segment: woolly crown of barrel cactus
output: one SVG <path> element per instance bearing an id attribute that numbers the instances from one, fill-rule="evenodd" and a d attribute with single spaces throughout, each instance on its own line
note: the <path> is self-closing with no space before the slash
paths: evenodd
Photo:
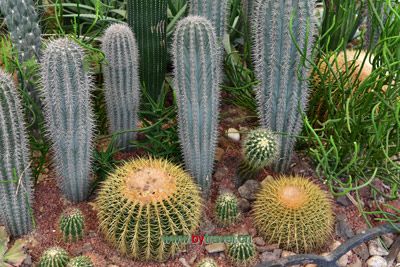
<path id="1" fill-rule="evenodd" d="M 250 236 L 237 236 L 234 241 L 235 242 L 230 243 L 227 248 L 227 254 L 228 258 L 234 265 L 239 266 L 249 266 L 253 264 L 255 260 L 257 255 L 256 252 L 256 248 Z"/>
<path id="2" fill-rule="evenodd" d="M 44 113 L 46 120 L 49 138 L 51 141 L 54 154 L 54 161 L 58 177 L 59 186 L 68 199 L 74 202 L 78 202 L 87 199 L 89 192 L 93 145 L 94 133 L 95 124 L 91 101 L 91 92 L 93 84 L 90 72 L 84 65 L 84 51 L 78 44 L 67 38 L 62 38 L 50 42 L 47 47 L 42 58 L 41 71 L 43 92 Z"/>
<path id="3" fill-rule="evenodd" d="M 90 258 L 91 257 L 85 256 L 79 256 L 74 258 L 73 258 L 68 262 L 67 267 L 94 267 L 94 265 Z"/>
<path id="4" fill-rule="evenodd" d="M 164 261 L 182 249 L 184 244 L 165 242 L 164 237 L 178 235 L 191 235 L 195 231 L 199 224 L 202 205 L 199 189 L 190 176 L 182 168 L 162 159 L 148 159 L 140 158 L 125 163 L 107 178 L 102 187 L 97 198 L 98 214 L 101 229 L 108 240 L 123 253 L 139 260 L 153 260 Z"/>
<path id="5" fill-rule="evenodd" d="M 62 248 L 58 247 L 53 247 L 44 251 L 39 261 L 39 267 L 65 267 L 69 261 L 69 257 L 67 252 Z"/>
<path id="6" fill-rule="evenodd" d="M 103 68 L 105 85 L 105 98 L 107 106 L 107 112 L 111 133 L 137 129 L 140 90 L 138 50 L 135 37 L 127 24 L 114 24 L 107 28 L 102 39 L 102 49 L 105 54 L 107 62 Z M 129 148 L 129 142 L 135 140 L 136 136 L 136 132 L 126 132 L 118 135 L 117 140 L 117 146 L 128 151 Z"/>
<path id="7" fill-rule="evenodd" d="M 238 204 L 238 200 L 236 196 L 232 193 L 230 192 L 225 192 L 221 194 L 220 194 L 217 199 L 216 201 L 215 208 L 216 217 L 219 223 L 223 225 L 229 225 L 235 222 L 239 217 Z"/>
<path id="8" fill-rule="evenodd" d="M 307 79 L 309 71 L 309 59 L 304 61 L 298 49 L 307 57 L 312 56 L 313 38 L 316 28 L 314 14 L 315 0 L 255 0 L 251 24 L 253 43 L 253 53 L 255 76 L 260 82 L 255 89 L 261 126 L 277 133 L 282 133 L 279 137 L 279 151 L 278 160 L 274 162 L 274 170 L 280 172 L 285 172 L 289 168 L 296 137 L 301 130 L 303 122 L 302 116 L 306 109 L 308 101 L 309 87 Z"/>
<path id="9" fill-rule="evenodd" d="M 284 176 L 278 179 L 264 183 L 263 186 L 257 195 L 253 206 L 254 224 L 258 229 L 260 234 L 270 243 L 276 243 L 284 249 L 293 250 L 297 253 L 304 252 L 308 252 L 323 245 L 331 235 L 334 220 L 331 200 L 326 192 L 322 191 L 316 184 L 304 178 L 295 176 L 293 177 Z"/>
<path id="10" fill-rule="evenodd" d="M 84 217 L 81 211 L 80 210 L 75 208 L 76 209 L 72 209 L 68 210 L 61 215 L 59 225 L 60 223 L 60 229 L 63 235 L 65 241 L 72 241 L 74 242 L 78 240 L 83 238 L 84 230 Z"/>
<path id="11" fill-rule="evenodd" d="M 0 221 L 6 228 L 9 234 L 15 237 L 26 234 L 33 229 L 33 224 L 32 211 L 31 207 L 33 198 L 32 187 L 32 177 L 30 167 L 30 152 L 28 146 L 28 140 L 21 101 L 17 90 L 14 85 L 12 77 L 0 69 L 0 208 Z"/>
<path id="12" fill-rule="evenodd" d="M 173 43 L 174 87 L 177 99 L 178 115 L 179 137 L 186 168 L 196 180 L 202 189 L 204 194 L 208 195 L 210 188 L 218 134 L 218 125 L 220 90 L 219 86 L 221 79 L 221 57 L 220 48 L 217 42 L 214 28 L 208 20 L 202 17 L 194 16 L 189 16 L 179 22 L 176 29 Z"/>
<path id="13" fill-rule="evenodd" d="M 218 267 L 217 263 L 216 262 L 213 258 L 207 257 L 202 259 L 196 264 L 196 267 Z"/>

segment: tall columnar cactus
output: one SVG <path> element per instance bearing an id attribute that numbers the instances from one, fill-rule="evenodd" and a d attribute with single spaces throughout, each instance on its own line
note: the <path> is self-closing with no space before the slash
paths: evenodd
<path id="1" fill-rule="evenodd" d="M 41 31 L 38 23 L 39 21 L 35 8 L 33 0 L 2 0 L 0 3 L 0 9 L 5 18 L 6 24 L 11 36 L 11 38 L 19 53 L 19 59 L 23 62 L 32 58 L 33 57 L 39 57 L 41 40 L 40 39 Z"/>
<path id="2" fill-rule="evenodd" d="M 114 24 L 107 29 L 103 37 L 102 49 L 105 54 L 107 63 L 104 67 L 105 95 L 108 117 L 110 125 L 110 132 L 115 133 L 129 130 L 133 130 L 137 128 L 140 90 L 140 85 L 138 69 L 139 65 L 137 44 L 134 35 L 128 26 L 124 24 Z M 117 143 L 121 149 L 128 149 L 130 141 L 133 141 L 136 137 L 136 132 L 128 132 L 118 135 Z"/>
<path id="3" fill-rule="evenodd" d="M 168 1 L 162 0 L 128 0 L 127 10 L 128 18 L 128 23 L 133 31 L 138 43 L 138 47 L 140 55 L 140 76 L 141 82 L 155 101 L 158 98 L 162 89 L 165 77 L 167 64 L 167 44 L 166 37 L 167 15 L 167 9 Z"/>
<path id="4" fill-rule="evenodd" d="M 42 68 L 41 72 L 42 80 L 44 102 L 45 106 L 44 110 L 50 139 L 53 145 L 55 166 L 59 177 L 59 183 L 60 187 L 68 199 L 74 202 L 84 201 L 89 196 L 89 189 L 91 168 L 92 144 L 94 128 L 93 114 L 91 105 L 90 94 L 92 83 L 91 77 L 83 63 L 84 53 L 81 47 L 72 41 L 66 38 L 62 38 L 49 43 L 44 53 L 42 60 Z"/>
<path id="5" fill-rule="evenodd" d="M 40 54 L 41 36 L 41 31 L 39 25 L 39 19 L 35 10 L 34 1 L 32 0 L 1 0 L 0 5 L 1 13 L 4 15 L 8 30 L 10 33 L 11 39 L 18 52 L 20 62 L 22 63 L 33 58 L 39 58 Z M 27 89 L 38 105 L 40 102 L 38 93 L 32 85 L 28 85 Z"/>
<path id="6" fill-rule="evenodd" d="M 206 18 L 210 20 L 215 29 L 217 37 L 222 39 L 227 29 L 228 4 L 229 0 L 221 0 L 217 1 L 213 0 L 190 0 L 189 5 L 190 3 L 190 9 L 189 13 L 194 16 L 201 16 Z"/>
<path id="7" fill-rule="evenodd" d="M 304 66 L 302 57 L 296 46 L 310 57 L 313 41 L 313 35 L 315 27 L 315 21 L 313 16 L 315 0 L 256 0 L 251 25 L 253 29 L 254 43 L 253 52 L 256 77 L 260 82 L 256 89 L 260 121 L 262 126 L 280 134 L 278 142 L 280 146 L 279 159 L 274 167 L 276 171 L 286 171 L 289 165 L 295 141 L 295 137 L 302 129 L 302 112 L 305 111 L 308 99 L 309 89 L 306 79 L 309 72 L 308 66 Z M 293 34 L 294 40 L 292 40 L 291 31 Z"/>
<path id="8" fill-rule="evenodd" d="M 254 6 L 256 0 L 242 0 L 242 6 L 244 13 L 245 14 L 247 19 L 250 19 L 252 15 Z"/>
<path id="9" fill-rule="evenodd" d="M 28 144 L 21 102 L 18 92 L 13 83 L 13 78 L 0 69 L 0 208 L 0 224 L 4 225 L 12 236 L 18 236 L 26 234 L 33 229 L 33 220 L 31 211 L 32 197 L 32 185 Z"/>
<path id="10" fill-rule="evenodd" d="M 221 62 L 219 49 L 214 28 L 208 20 L 202 17 L 194 16 L 189 16 L 178 23 L 175 33 L 173 45 L 174 81 L 174 88 L 176 92 L 178 108 L 178 120 L 180 141 L 187 170 L 194 176 L 206 195 L 208 194 L 210 188 L 218 131 L 217 127 L 218 122 L 220 91 L 219 86 L 221 78 Z"/>

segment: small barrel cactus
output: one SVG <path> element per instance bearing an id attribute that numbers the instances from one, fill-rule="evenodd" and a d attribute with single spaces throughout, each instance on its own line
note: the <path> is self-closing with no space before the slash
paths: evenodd
<path id="1" fill-rule="evenodd" d="M 256 252 L 256 248 L 250 236 L 237 236 L 234 241 L 234 242 L 228 245 L 227 250 L 227 254 L 228 258 L 232 263 L 233 264 L 237 266 L 249 266 L 254 263 L 257 254 Z"/>
<path id="2" fill-rule="evenodd" d="M 86 256 L 80 256 L 73 258 L 68 262 L 67 267 L 94 267 L 94 265 L 90 257 Z"/>
<path id="3" fill-rule="evenodd" d="M 199 225 L 202 204 L 198 187 L 192 180 L 191 176 L 181 168 L 161 159 L 144 159 L 140 158 L 126 163 L 107 178 L 99 192 L 97 200 L 98 214 L 101 229 L 109 241 L 123 253 L 128 255 L 137 260 L 153 260 L 164 261 L 178 252 L 183 248 L 184 244 L 166 242 L 163 237 L 191 235 Z"/>
<path id="4" fill-rule="evenodd" d="M 61 38 L 53 41 L 49 43 L 44 53 L 42 60 L 42 77 L 44 112 L 46 119 L 48 131 L 54 153 L 54 158 L 56 170 L 58 174 L 60 187 L 68 199 L 74 202 L 79 202 L 85 200 L 89 195 L 92 153 L 93 149 L 94 127 L 94 115 L 92 110 L 91 97 L 90 93 L 93 86 L 91 76 L 84 65 L 84 51 L 79 45 L 67 38 Z"/>
<path id="5" fill-rule="evenodd" d="M 42 254 L 42 255 L 39 261 L 38 267 L 65 267 L 69 261 L 69 257 L 67 252 L 62 248 L 58 247 L 53 247 L 48 249 Z"/>
<path id="6" fill-rule="evenodd" d="M 223 225 L 229 225 L 235 222 L 239 218 L 238 203 L 238 199 L 233 193 L 227 192 L 220 194 L 216 201 L 215 207 L 216 217 L 219 223 Z"/>
<path id="7" fill-rule="evenodd" d="M 173 45 L 174 67 L 174 87 L 177 99 L 178 113 L 179 136 L 186 168 L 196 180 L 203 191 L 204 195 L 208 195 L 210 190 L 218 133 L 218 122 L 220 97 L 221 65 L 220 46 L 218 45 L 214 28 L 208 20 L 202 17 L 194 16 L 189 16 L 178 23 L 175 33 Z"/>
<path id="8" fill-rule="evenodd" d="M 277 243 L 282 248 L 289 250 L 294 250 L 296 253 L 309 252 L 325 244 L 331 234 L 334 220 L 331 201 L 326 192 L 322 191 L 316 184 L 302 177 L 288 177 L 284 176 L 276 180 L 270 181 L 264 184 L 257 196 L 253 207 L 254 217 L 254 223 L 262 236 L 270 243 Z"/>
<path id="9" fill-rule="evenodd" d="M 217 263 L 216 262 L 213 258 L 207 257 L 202 259 L 194 266 L 199 267 L 218 267 Z"/>
<path id="10" fill-rule="evenodd" d="M 105 54 L 107 63 L 104 67 L 105 93 L 105 98 L 107 106 L 107 111 L 110 128 L 111 133 L 133 130 L 137 129 L 140 88 L 139 74 L 138 71 L 139 65 L 137 44 L 134 35 L 128 26 L 124 24 L 112 24 L 104 33 L 102 44 L 102 49 Z M 129 150 L 129 143 L 136 138 L 136 132 L 128 132 L 119 134 L 116 141 L 118 147 L 125 150 Z"/>
<path id="11" fill-rule="evenodd" d="M 83 238 L 84 228 L 84 217 L 82 213 L 79 209 L 70 209 L 72 210 L 68 210 L 61 215 L 59 225 L 60 225 L 60 229 L 63 234 L 64 239 L 66 242 L 70 241 L 74 242 Z"/>
<path id="12" fill-rule="evenodd" d="M 15 237 L 29 233 L 33 227 L 32 209 L 31 207 L 33 198 L 32 187 L 32 178 L 30 166 L 30 152 L 28 146 L 29 145 L 22 106 L 20 98 L 11 76 L 7 74 L 0 69 L 0 208 L 0 223 L 5 226 L 9 234 Z"/>
<path id="13" fill-rule="evenodd" d="M 243 142 L 242 147 L 242 151 L 244 159 L 239 166 L 238 171 L 239 187 L 244 180 L 250 179 L 258 174 L 260 170 L 272 163 L 277 157 L 279 149 L 277 141 L 276 135 L 265 129 L 257 129 L 249 132 Z"/>

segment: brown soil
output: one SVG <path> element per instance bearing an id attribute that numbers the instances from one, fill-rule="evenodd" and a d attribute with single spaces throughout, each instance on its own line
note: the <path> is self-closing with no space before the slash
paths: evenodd
<path id="1" fill-rule="evenodd" d="M 52 246 L 60 246 L 64 248 L 73 256 L 83 254 L 91 256 L 96 266 L 107 266 L 113 264 L 120 266 L 182 266 L 178 258 L 183 257 L 189 262 L 195 257 L 197 261 L 208 254 L 202 245 L 189 245 L 186 252 L 176 256 L 176 258 L 164 263 L 142 263 L 134 261 L 122 255 L 106 242 L 99 230 L 94 203 L 95 194 L 86 202 L 74 205 L 65 199 L 56 184 L 54 172 L 52 168 L 44 177 L 35 188 L 35 195 L 34 212 L 37 226 L 35 231 L 27 237 L 30 242 L 28 246 L 29 252 L 32 256 L 32 261 L 36 263 L 44 250 Z M 213 186 L 211 196 L 205 204 L 204 216 L 213 220 L 213 206 L 220 189 L 228 189 L 237 194 L 231 179 L 235 174 L 238 163 L 241 159 L 240 148 L 240 143 L 235 143 L 226 138 L 225 131 L 232 126 L 239 130 L 243 127 L 252 128 L 255 124 L 254 119 L 242 119 L 249 116 L 242 110 L 229 106 L 224 106 L 221 121 L 219 147 L 224 150 L 223 157 L 215 164 L 215 170 L 223 169 L 227 172 L 221 177 L 214 177 Z M 58 219 L 62 212 L 69 207 L 77 207 L 85 214 L 86 226 L 84 239 L 75 243 L 64 243 L 58 228 Z M 249 213 L 243 215 L 239 222 L 229 227 L 217 227 L 212 235 L 227 235 L 235 233 L 248 233 L 254 235 L 256 231 L 253 227 L 251 218 Z M 307 158 L 296 155 L 291 166 L 293 173 L 303 175 L 319 183 L 323 188 L 327 189 L 325 185 L 321 184 Z M 349 223 L 355 231 L 366 228 L 365 224 L 356 207 L 352 205 L 346 208 L 336 205 L 334 214 L 345 214 Z M 214 257 L 221 266 L 232 266 L 222 253 Z M 261 182 L 266 175 L 278 176 L 274 173 L 266 169 L 258 178 Z M 136 153 L 126 154 L 120 154 L 116 157 L 126 159 L 137 157 Z M 315 253 L 327 251 L 323 249 Z M 197 233 L 202 234 L 202 228 Z"/>

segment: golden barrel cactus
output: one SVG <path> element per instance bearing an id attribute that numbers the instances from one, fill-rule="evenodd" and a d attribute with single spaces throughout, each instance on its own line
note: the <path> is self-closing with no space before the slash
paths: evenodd
<path id="1" fill-rule="evenodd" d="M 109 241 L 123 253 L 137 260 L 151 260 L 164 261 L 184 248 L 184 243 L 168 242 L 166 236 L 184 236 L 193 234 L 199 224 L 202 206 L 199 188 L 192 180 L 191 176 L 185 172 L 182 168 L 162 159 L 144 159 L 140 158 L 126 163 L 109 176 L 103 184 L 97 199 L 98 213 L 101 229 Z"/>
<path id="2" fill-rule="evenodd" d="M 331 235 L 334 222 L 334 218 L 332 208 L 332 201 L 328 194 L 322 190 L 314 183 L 304 178 L 296 176 L 292 177 L 284 176 L 278 179 L 264 183 L 256 198 L 253 208 L 254 223 L 261 235 L 270 243 L 277 243 L 282 248 L 294 251 L 297 253 L 305 252 L 309 252 L 323 245 Z"/>

